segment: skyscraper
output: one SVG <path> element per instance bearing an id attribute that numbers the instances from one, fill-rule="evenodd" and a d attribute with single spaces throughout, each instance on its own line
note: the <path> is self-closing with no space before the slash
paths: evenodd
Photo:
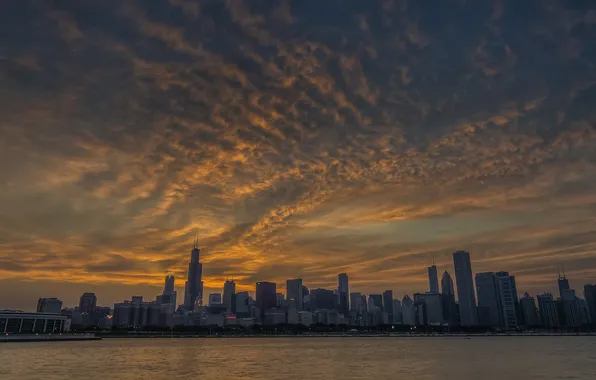
<path id="1" fill-rule="evenodd" d="M 499 286 L 497 281 L 497 277 L 494 272 L 485 272 L 481 273 L 477 273 L 475 277 L 476 286 L 478 301 L 478 321 L 481 326 L 494 327 L 499 327 L 503 325 L 503 311 L 501 305 L 501 296 L 499 290 Z"/>
<path id="2" fill-rule="evenodd" d="M 39 313 L 43 313 L 58 314 L 62 311 L 62 301 L 57 298 L 39 298 L 38 300 L 37 307 L 36 311 Z"/>
<path id="3" fill-rule="evenodd" d="M 185 285 L 185 289 L 184 306 L 187 311 L 193 311 L 196 303 L 202 304 L 203 296 L 202 267 L 200 260 L 200 251 L 198 247 L 198 236 L 195 240 L 191 254 L 191 260 L 188 267 L 188 278 Z"/>
<path id="4" fill-rule="evenodd" d="M 437 267 L 433 264 L 432 266 L 428 267 L 429 287 L 431 292 L 439 293 L 439 287 L 438 278 Z"/>
<path id="5" fill-rule="evenodd" d="M 290 279 L 286 281 L 286 298 L 288 302 L 289 308 L 294 307 L 298 310 L 303 310 L 304 306 L 303 297 L 303 282 L 301 278 L 295 279 Z"/>
<path id="6" fill-rule="evenodd" d="M 590 318 L 592 324 L 596 324 L 596 285 L 592 284 L 586 284 L 584 287 L 584 297 L 587 304 L 589 314 Z"/>
<path id="7" fill-rule="evenodd" d="M 90 314 L 93 313 L 96 307 L 97 302 L 97 298 L 95 294 L 96 293 L 89 293 L 85 292 L 80 298 L 79 307 L 79 311 L 82 313 L 86 313 Z"/>
<path id="8" fill-rule="evenodd" d="M 566 277 L 564 271 L 563 274 L 559 274 L 558 281 L 559 295 L 562 300 L 564 297 L 564 293 L 565 291 L 570 289 L 569 281 Z"/>
<path id="9" fill-rule="evenodd" d="M 526 292 L 523 297 L 521 297 L 520 301 L 520 305 L 524 321 L 526 327 L 538 326 L 540 323 L 537 312 L 536 304 L 534 298 L 532 297 Z"/>
<path id="10" fill-rule="evenodd" d="M 388 319 L 389 323 L 393 323 L 394 312 L 393 307 L 393 294 L 392 290 L 387 290 L 383 292 L 383 309 L 388 315 Z"/>
<path id="11" fill-rule="evenodd" d="M 359 292 L 352 292 L 354 293 L 350 293 L 350 311 L 360 312 L 364 311 L 362 309 L 362 294 Z"/>
<path id="12" fill-rule="evenodd" d="M 223 291 L 223 303 L 226 308 L 227 313 L 231 313 L 232 311 L 232 304 L 235 292 L 235 282 L 232 280 L 227 280 L 224 284 Z"/>
<path id="13" fill-rule="evenodd" d="M 536 297 L 538 302 L 540 321 L 542 326 L 548 328 L 556 328 L 560 326 L 558 309 L 557 302 L 553 298 L 552 294 L 548 293 L 545 293 Z"/>
<path id="14" fill-rule="evenodd" d="M 165 278 L 165 282 L 164 287 L 163 294 L 167 294 L 171 293 L 175 291 L 175 278 L 172 274 L 168 274 Z"/>
<path id="15" fill-rule="evenodd" d="M 441 285 L 441 292 L 444 296 L 445 295 L 455 296 L 453 280 L 449 273 L 445 271 L 442 276 Z"/>
<path id="16" fill-rule="evenodd" d="M 164 289 L 162 295 L 157 297 L 157 303 L 161 305 L 170 305 L 169 309 L 172 313 L 176 310 L 177 297 L 177 293 L 175 290 L 175 277 L 169 273 L 165 278 Z"/>
<path id="17" fill-rule="evenodd" d="M 470 257 L 469 253 L 464 251 L 458 251 L 453 254 L 459 306 L 460 317 L 462 326 L 474 326 L 478 324 L 474 287 Z"/>
<path id="18" fill-rule="evenodd" d="M 370 306 L 370 302 L 372 302 L 372 305 L 379 308 L 382 312 L 383 310 L 383 296 L 380 294 L 370 294 L 369 297 L 369 304 Z M 369 311 L 370 311 L 370 307 L 369 307 Z"/>
<path id="19" fill-rule="evenodd" d="M 444 318 L 450 326 L 458 325 L 459 321 L 457 307 L 455 300 L 455 296 L 454 287 L 453 281 L 449 273 L 445 271 L 442 276 L 441 283 L 441 289 L 443 305 L 443 310 Z"/>
<path id="20" fill-rule="evenodd" d="M 508 272 L 501 271 L 495 273 L 497 280 L 501 302 L 500 300 L 503 316 L 503 327 L 509 330 L 518 328 L 517 316 L 518 302 L 518 296 L 515 278 L 514 276 L 510 276 Z"/>
<path id="21" fill-rule="evenodd" d="M 277 302 L 276 291 L 276 284 L 271 282 L 263 281 L 256 283 L 256 306 L 259 311 L 260 316 L 262 321 L 266 310 L 276 307 Z"/>
<path id="22" fill-rule="evenodd" d="M 338 311 L 344 315 L 348 315 L 349 309 L 349 291 L 348 276 L 345 272 L 338 275 L 338 295 L 339 299 L 338 306 Z"/>

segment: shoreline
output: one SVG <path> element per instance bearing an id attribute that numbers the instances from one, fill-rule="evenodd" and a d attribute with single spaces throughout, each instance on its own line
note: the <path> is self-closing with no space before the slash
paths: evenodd
<path id="1" fill-rule="evenodd" d="M 18 334 L 0 335 L 0 343 L 33 342 L 53 342 L 76 341 L 83 341 L 100 340 L 103 338 L 93 334 L 85 333 L 80 334 L 53 334 L 55 335 L 47 334 L 40 335 L 24 334 Z"/>
<path id="2" fill-rule="evenodd" d="M 335 334 L 290 335 L 266 335 L 262 334 L 250 335 L 189 335 L 151 334 L 129 335 L 98 335 L 102 338 L 109 339 L 163 339 L 167 338 L 172 339 L 232 339 L 255 338 L 461 338 L 465 339 L 480 338 L 523 337 L 585 337 L 592 336 L 596 337 L 596 333 L 554 333 L 552 334 L 543 333 L 539 334 L 438 334 L 434 335 L 426 334 Z"/>

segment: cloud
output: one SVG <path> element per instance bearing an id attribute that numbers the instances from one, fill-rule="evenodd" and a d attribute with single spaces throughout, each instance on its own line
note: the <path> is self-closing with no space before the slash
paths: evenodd
<path id="1" fill-rule="evenodd" d="M 337 272 L 349 272 L 355 289 L 376 292 L 393 288 L 400 293 L 426 290 L 425 268 L 434 255 L 441 266 L 450 269 L 450 251 L 470 249 L 475 269 L 517 272 L 520 290 L 550 290 L 552 267 L 564 261 L 578 287 L 594 273 L 585 269 L 595 262 L 592 241 L 595 178 L 594 89 L 594 15 L 562 4 L 534 4 L 531 18 L 519 23 L 520 2 L 507 1 L 491 4 L 426 5 L 421 2 L 342 3 L 342 7 L 316 2 L 279 1 L 273 6 L 254 6 L 235 1 L 197 1 L 170 0 L 148 5 L 142 2 L 93 2 L 87 6 L 26 1 L 10 6 L 0 18 L 0 33 L 13 36 L 0 55 L 0 175 L 0 278 L 45 284 L 59 292 L 62 283 L 106 289 L 111 301 L 121 299 L 108 284 L 117 283 L 125 289 L 156 291 L 169 271 L 183 280 L 194 234 L 200 235 L 207 288 L 217 290 L 228 276 L 237 279 L 239 289 L 252 290 L 256 280 L 270 279 L 282 284 L 286 278 L 302 276 L 309 285 L 334 287 Z M 37 12 L 22 12 L 35 4 Z"/>

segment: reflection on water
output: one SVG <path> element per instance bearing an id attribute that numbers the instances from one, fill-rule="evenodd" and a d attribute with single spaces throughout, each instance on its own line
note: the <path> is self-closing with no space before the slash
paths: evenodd
<path id="1" fill-rule="evenodd" d="M 596 379 L 596 337 L 475 337 L 471 339 L 455 338 L 320 338 L 172 339 L 107 339 L 87 342 L 19 343 L 0 344 L 0 379 L 14 380 L 113 379 L 121 380 L 194 378 L 203 380 L 232 378 L 239 379 L 436 379 L 556 379 L 561 378 Z"/>

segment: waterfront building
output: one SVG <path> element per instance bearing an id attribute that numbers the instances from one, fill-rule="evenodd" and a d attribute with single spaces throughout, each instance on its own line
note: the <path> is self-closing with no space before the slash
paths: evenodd
<path id="1" fill-rule="evenodd" d="M 571 289 L 570 288 L 569 281 L 566 277 L 564 272 L 562 275 L 560 273 L 558 279 L 559 296 L 562 300 L 564 297 L 564 292 Z"/>
<path id="2" fill-rule="evenodd" d="M 60 314 L 62 309 L 62 301 L 57 298 L 39 298 L 38 301 L 36 311 L 37 313 L 56 314 Z"/>
<path id="3" fill-rule="evenodd" d="M 224 283 L 223 294 L 223 304 L 226 308 L 227 313 L 232 313 L 233 309 L 233 302 L 235 293 L 236 285 L 234 281 L 232 280 L 228 280 Z"/>
<path id="4" fill-rule="evenodd" d="M 79 304 L 79 312 L 91 314 L 95 309 L 97 304 L 97 298 L 95 294 L 96 293 L 86 292 L 80 297 Z"/>
<path id="5" fill-rule="evenodd" d="M 176 309 L 177 299 L 177 293 L 175 289 L 175 277 L 169 273 L 165 278 L 164 288 L 162 294 L 157 296 L 156 303 L 160 305 L 167 305 L 172 314 Z"/>
<path id="6" fill-rule="evenodd" d="M 557 328 L 560 326 L 559 319 L 558 304 L 553 298 L 552 294 L 548 293 L 544 293 L 544 294 L 536 296 L 539 310 L 539 314 L 541 325 L 546 328 Z"/>
<path id="7" fill-rule="evenodd" d="M 478 313 L 478 321 L 479 325 L 487 327 L 501 327 L 504 325 L 503 318 L 503 310 L 501 304 L 501 295 L 499 290 L 498 279 L 494 272 L 485 272 L 481 273 L 476 273 L 475 279 L 478 301 L 477 305 Z"/>
<path id="8" fill-rule="evenodd" d="M 476 301 L 474 287 L 470 257 L 470 253 L 463 251 L 458 251 L 453 254 L 459 306 L 459 311 L 461 323 L 462 326 L 474 326 L 478 324 Z"/>
<path id="9" fill-rule="evenodd" d="M 298 311 L 299 319 L 299 323 L 305 326 L 309 326 L 313 324 L 313 316 L 312 312 L 308 311 L 300 311 L 299 313 Z"/>
<path id="10" fill-rule="evenodd" d="M 523 297 L 520 298 L 520 306 L 525 326 L 528 327 L 537 326 L 540 324 L 540 320 L 538 316 L 536 304 L 535 299 L 526 292 Z"/>
<path id="11" fill-rule="evenodd" d="M 165 282 L 163 292 L 163 294 L 170 294 L 174 292 L 175 292 L 175 279 L 174 275 L 170 274 L 169 274 L 165 276 Z"/>
<path id="12" fill-rule="evenodd" d="M 245 291 L 246 292 L 242 292 L 236 293 L 235 300 L 235 313 L 238 318 L 248 318 L 252 316 L 250 311 L 251 303 L 251 299 L 249 293 Z"/>
<path id="13" fill-rule="evenodd" d="M 68 332 L 70 327 L 70 322 L 66 316 L 58 315 L 54 313 L 33 313 L 17 311 L 0 310 L 0 334 L 14 334 L 57 333 Z"/>
<path id="14" fill-rule="evenodd" d="M 584 297 L 586 302 L 590 320 L 592 325 L 596 325 L 596 285 L 592 284 L 586 284 L 584 287 Z"/>
<path id="15" fill-rule="evenodd" d="M 348 315 L 349 311 L 349 281 L 347 273 L 342 273 L 338 275 L 338 287 L 337 291 L 338 295 L 338 311 L 346 316 Z"/>
<path id="16" fill-rule="evenodd" d="M 500 301 L 500 306 L 502 310 L 502 326 L 507 330 L 512 330 L 518 328 L 517 316 L 518 312 L 518 296 L 515 277 L 504 271 L 495 272 L 499 289 Z"/>
<path id="17" fill-rule="evenodd" d="M 388 314 L 387 315 L 387 323 L 393 323 L 394 314 L 393 305 L 393 294 L 392 290 L 385 290 L 382 295 L 383 299 L 383 312 Z"/>
<path id="18" fill-rule="evenodd" d="M 459 323 L 458 308 L 455 299 L 455 295 L 454 286 L 452 278 L 449 273 L 445 271 L 442 276 L 441 283 L 441 290 L 443 305 L 443 309 L 444 317 L 446 321 L 450 326 L 454 326 Z"/>
<path id="19" fill-rule="evenodd" d="M 401 309 L 401 301 L 398 299 L 394 299 L 392 303 L 393 303 L 393 319 L 392 323 L 395 324 L 402 324 Z"/>
<path id="20" fill-rule="evenodd" d="M 433 264 L 432 266 L 428 267 L 429 286 L 430 292 L 440 293 L 439 292 L 438 274 L 436 265 Z"/>
<path id="21" fill-rule="evenodd" d="M 261 319 L 264 318 L 265 311 L 269 309 L 275 308 L 277 303 L 276 292 L 276 284 L 271 282 L 262 281 L 256 283 L 256 306 L 259 312 L 259 316 Z"/>
<path id="22" fill-rule="evenodd" d="M 424 296 L 424 302 L 426 317 L 426 323 L 430 325 L 443 325 L 447 321 L 445 321 L 442 295 L 436 292 L 427 292 Z"/>
<path id="23" fill-rule="evenodd" d="M 198 247 L 198 236 L 195 240 L 191 254 L 191 260 L 188 266 L 188 273 L 187 280 L 185 284 L 184 309 L 191 312 L 195 310 L 195 305 L 202 305 L 203 297 L 203 287 L 202 274 L 203 268 L 200 262 L 200 250 Z"/>
<path id="24" fill-rule="evenodd" d="M 401 302 L 401 310 L 402 324 L 406 325 L 415 326 L 415 308 L 413 300 L 407 295 L 404 295 Z"/>
<path id="25" fill-rule="evenodd" d="M 304 296 L 303 287 L 303 282 L 301 278 L 295 279 L 290 279 L 286 281 L 286 298 L 288 302 L 288 306 L 295 305 L 295 310 L 303 310 L 304 306 L 304 301 L 303 294 Z"/>

